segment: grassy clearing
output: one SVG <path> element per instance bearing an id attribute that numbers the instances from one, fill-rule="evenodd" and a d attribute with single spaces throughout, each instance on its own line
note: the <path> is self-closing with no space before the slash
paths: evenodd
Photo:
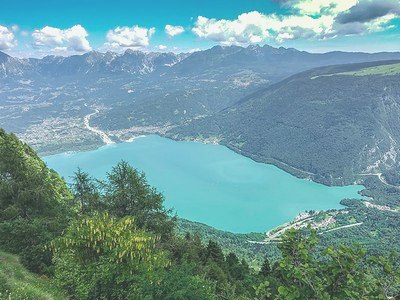
<path id="1" fill-rule="evenodd" d="M 398 75 L 400 74 L 400 63 L 396 63 L 398 64 L 393 64 L 383 65 L 372 67 L 360 69 L 355 71 L 345 72 L 330 74 L 315 76 L 310 79 L 315 79 L 321 77 L 326 77 L 342 75 L 357 76 L 379 75 L 389 76 Z"/>
<path id="2" fill-rule="evenodd" d="M 28 271 L 21 265 L 17 256 L 11 255 L 0 251 L 0 300 L 29 300 L 37 299 L 39 300 L 66 299 L 62 292 L 53 285 L 51 281 L 47 278 L 40 277 L 33 274 Z"/>

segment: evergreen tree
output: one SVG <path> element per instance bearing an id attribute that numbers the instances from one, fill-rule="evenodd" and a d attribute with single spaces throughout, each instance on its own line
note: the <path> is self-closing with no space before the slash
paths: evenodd
<path id="1" fill-rule="evenodd" d="M 117 217 L 121 217 L 130 216 L 134 217 L 138 228 L 143 228 L 159 235 L 165 240 L 171 237 L 175 221 L 171 216 L 171 211 L 165 209 L 163 205 L 164 199 L 163 195 L 154 188 L 149 185 L 144 174 L 139 172 L 128 164 L 126 161 L 122 161 L 113 168 L 111 172 L 107 174 L 107 179 L 103 184 L 105 192 L 105 202 L 107 203 L 109 212 Z"/>
<path id="2" fill-rule="evenodd" d="M 96 183 L 94 179 L 87 173 L 78 168 L 73 177 L 73 182 L 71 186 L 74 198 L 78 203 L 81 213 L 84 214 L 99 212 L 105 209 L 103 202 L 101 200 L 99 191 Z"/>
<path id="3" fill-rule="evenodd" d="M 222 266 L 224 265 L 224 259 L 225 261 L 224 255 L 222 249 L 219 245 L 219 244 L 211 240 L 209 240 L 206 251 L 206 256 L 207 260 L 209 260 L 215 262 L 217 265 Z"/>
<path id="4" fill-rule="evenodd" d="M 266 255 L 265 257 L 261 267 L 259 274 L 264 277 L 266 277 L 270 275 L 271 269 L 270 263 L 268 258 Z"/>

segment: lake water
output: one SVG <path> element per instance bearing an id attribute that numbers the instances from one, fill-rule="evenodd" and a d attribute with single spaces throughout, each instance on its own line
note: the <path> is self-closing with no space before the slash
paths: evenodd
<path id="1" fill-rule="evenodd" d="M 165 195 L 167 207 L 173 207 L 180 217 L 208 224 L 222 230 L 245 233 L 250 232 L 263 232 L 288 221 L 304 210 L 323 210 L 341 207 L 340 200 L 344 198 L 361 198 L 357 191 L 363 190 L 363 186 L 329 187 L 292 176 L 272 165 L 257 163 L 220 145 L 208 145 L 191 142 L 178 142 L 157 136 L 148 136 L 126 143 L 108 145 L 93 151 L 52 155 L 44 158 L 48 165 L 62 175 L 67 181 L 71 181 L 71 177 L 78 166 L 96 178 L 104 178 L 106 173 L 119 161 L 126 160 L 137 169 L 145 172 L 149 182 Z"/>

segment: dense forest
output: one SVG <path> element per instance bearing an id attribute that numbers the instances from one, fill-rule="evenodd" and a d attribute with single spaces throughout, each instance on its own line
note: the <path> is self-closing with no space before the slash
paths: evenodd
<path id="1" fill-rule="evenodd" d="M 306 177 L 325 184 L 334 185 L 352 184 L 365 179 L 365 174 L 384 173 L 390 182 L 397 183 L 400 179 L 400 171 L 396 158 L 397 145 L 400 140 L 399 116 L 400 90 L 399 82 L 400 76 L 400 61 L 386 61 L 316 68 L 293 76 L 244 98 L 238 103 L 216 114 L 188 122 L 182 126 L 174 128 L 167 133 L 169 137 L 180 139 L 214 140 L 236 151 L 257 161 L 271 163 L 299 177 Z"/>
<path id="2" fill-rule="evenodd" d="M 260 268 L 252 268 L 242 255 L 224 251 L 216 239 L 204 242 L 197 233 L 177 234 L 177 221 L 173 211 L 165 209 L 163 195 L 148 184 L 145 175 L 123 161 L 117 164 L 102 181 L 92 178 L 82 170 L 76 170 L 71 187 L 55 172 L 47 168 L 45 164 L 29 146 L 20 142 L 16 136 L 0 129 L 0 299 L 281 299 L 393 299 L 400 296 L 400 278 L 399 259 L 395 253 L 383 256 L 373 255 L 359 245 L 346 246 L 337 244 L 330 246 L 322 245 L 316 232 L 312 229 L 288 230 L 277 247 L 279 255 L 270 256 L 267 252 Z M 15 256 L 19 257 L 22 267 Z"/>

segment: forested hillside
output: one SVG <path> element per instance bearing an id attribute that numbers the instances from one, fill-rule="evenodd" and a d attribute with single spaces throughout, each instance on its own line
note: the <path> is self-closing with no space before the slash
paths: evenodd
<path id="1" fill-rule="evenodd" d="M 171 130 L 167 135 L 180 139 L 191 138 L 203 140 L 215 140 L 245 155 L 262 162 L 270 162 L 298 176 L 307 177 L 329 184 L 349 184 L 359 180 L 364 180 L 367 176 L 392 170 L 399 170 L 398 159 L 400 136 L 400 84 L 400 61 L 390 61 L 320 68 L 296 75 L 270 87 L 259 91 L 218 114 L 192 121 L 185 125 Z"/>
<path id="2" fill-rule="evenodd" d="M 0 131 L 0 250 L 19 255 L 23 264 L 31 271 L 49 277 L 48 286 L 43 288 L 46 281 L 36 281 L 36 277 L 21 270 L 25 274 L 19 277 L 20 285 L 13 284 L 12 277 L 18 265 L 14 257 L 0 253 L 0 296 L 5 299 L 61 299 L 63 292 L 70 299 L 308 299 L 383 299 L 398 297 L 400 289 L 400 271 L 396 254 L 381 256 L 373 256 L 359 246 L 322 246 L 315 231 L 310 229 L 287 231 L 278 245 L 280 255 L 272 257 L 268 252 L 260 270 L 251 268 L 247 261 L 232 252 L 224 253 L 217 241 L 202 242 L 198 234 L 176 235 L 176 219 L 171 211 L 164 209 L 162 194 L 148 184 L 145 176 L 123 161 L 118 164 L 108 173 L 106 180 L 98 181 L 81 170 L 77 170 L 72 186 L 68 188 L 63 180 L 55 173 L 47 168 L 30 147 L 20 142 L 15 135 Z M 29 295 L 22 287 L 31 285 Z"/>

